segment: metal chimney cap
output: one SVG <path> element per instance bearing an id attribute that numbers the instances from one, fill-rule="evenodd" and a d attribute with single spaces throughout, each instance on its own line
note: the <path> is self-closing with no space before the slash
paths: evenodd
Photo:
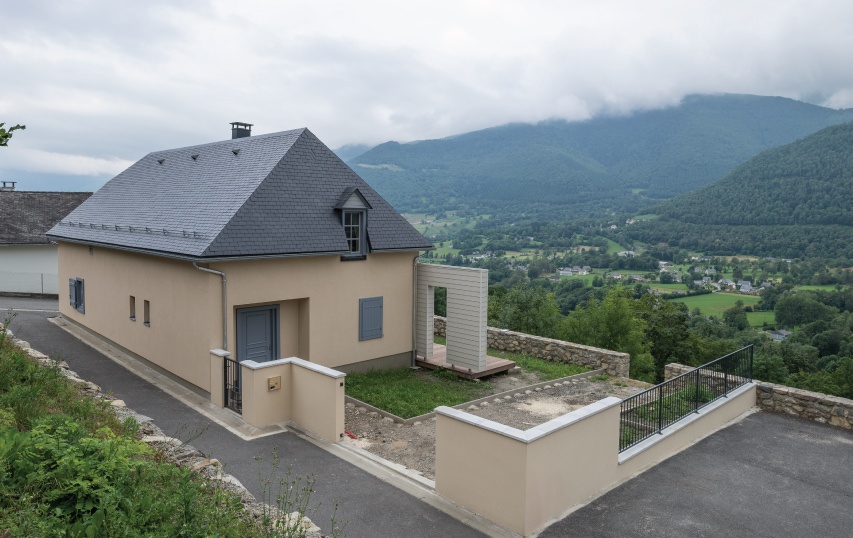
<path id="1" fill-rule="evenodd" d="M 242 122 L 231 122 L 232 130 L 232 139 L 247 137 L 251 136 L 251 128 L 253 124 L 250 124 Z"/>

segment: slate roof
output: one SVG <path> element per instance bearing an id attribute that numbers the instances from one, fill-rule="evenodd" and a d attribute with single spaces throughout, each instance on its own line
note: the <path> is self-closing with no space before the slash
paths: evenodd
<path id="1" fill-rule="evenodd" d="M 43 192 L 21 191 L 0 191 L 0 244 L 11 245 L 34 244 L 48 244 L 48 240 L 45 236 L 46 232 L 85 200 L 90 197 L 92 193 L 86 192 Z"/>
<path id="2" fill-rule="evenodd" d="M 335 207 L 343 193 L 357 189 L 371 207 L 367 213 L 367 235 L 371 251 L 420 250 L 434 247 L 351 169 L 306 128 L 150 153 L 110 181 L 51 230 L 48 235 L 55 239 L 98 244 L 168 256 L 202 259 L 349 253 L 340 213 Z"/>

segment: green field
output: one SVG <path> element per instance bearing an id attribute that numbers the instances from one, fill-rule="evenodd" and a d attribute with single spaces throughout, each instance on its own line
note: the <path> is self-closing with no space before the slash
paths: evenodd
<path id="1" fill-rule="evenodd" d="M 609 239 L 606 239 L 608 245 L 607 254 L 615 254 L 619 252 L 627 251 L 628 249 Z"/>
<path id="2" fill-rule="evenodd" d="M 761 298 L 755 296 L 721 292 L 676 299 L 671 301 L 685 304 L 691 312 L 694 308 L 699 308 L 703 315 L 722 318 L 724 311 L 734 306 L 738 300 L 743 301 L 744 306 L 748 306 L 757 304 Z"/>
<path id="3" fill-rule="evenodd" d="M 796 286 L 795 289 L 800 290 L 813 290 L 832 291 L 836 289 L 836 285 L 832 284 L 826 285 L 804 285 Z"/>
<path id="4" fill-rule="evenodd" d="M 761 312 L 747 312 L 747 317 L 751 326 L 756 327 L 762 327 L 765 322 L 769 325 L 775 325 L 775 313 L 771 311 Z"/>
<path id="5" fill-rule="evenodd" d="M 676 291 L 681 291 L 685 293 L 687 292 L 687 287 L 685 284 L 675 283 L 666 284 L 658 283 L 649 283 L 650 289 L 657 290 L 663 293 L 672 293 Z"/>
<path id="6" fill-rule="evenodd" d="M 403 215 L 420 233 L 427 237 L 433 236 L 439 233 L 459 232 L 461 229 L 473 227 L 480 220 L 487 218 L 490 215 L 479 215 L 472 217 L 462 217 L 456 216 L 454 212 L 448 210 L 446 218 L 437 219 L 433 216 L 421 213 L 407 214 Z"/>

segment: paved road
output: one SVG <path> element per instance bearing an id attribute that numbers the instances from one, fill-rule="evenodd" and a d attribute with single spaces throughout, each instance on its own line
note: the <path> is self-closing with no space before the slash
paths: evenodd
<path id="1" fill-rule="evenodd" d="M 614 490 L 547 529 L 541 538 L 568 537 L 596 538 L 637 536 L 662 538 L 674 537 L 792 537 L 848 538 L 853 535 L 853 436 L 850 432 L 781 414 L 764 412 L 755 414 L 709 437 Z"/>
<path id="2" fill-rule="evenodd" d="M 185 440 L 199 435 L 190 442 L 199 449 L 223 462 L 227 472 L 234 475 L 256 496 L 262 495 L 257 457 L 263 457 L 260 473 L 265 478 L 269 476 L 273 450 L 277 450 L 281 460 L 281 474 L 291 465 L 296 476 L 316 476 L 315 493 L 311 499 L 322 504 L 313 519 L 323 530 L 328 530 L 332 506 L 339 503 L 338 518 L 347 522 L 345 532 L 347 537 L 478 537 L 484 535 L 448 515 L 324 450 L 292 433 L 282 433 L 249 441 L 245 441 L 104 356 L 47 320 L 57 313 L 26 311 L 22 310 L 43 310 L 46 303 L 0 297 L 0 318 L 11 305 L 21 310 L 10 326 L 17 337 L 27 341 L 35 348 L 51 356 L 63 359 L 83 378 L 99 384 L 105 392 L 111 392 L 139 413 L 149 416 L 168 434 Z"/>

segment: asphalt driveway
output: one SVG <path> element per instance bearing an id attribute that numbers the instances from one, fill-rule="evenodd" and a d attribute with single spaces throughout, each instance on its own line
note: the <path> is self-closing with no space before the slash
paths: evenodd
<path id="1" fill-rule="evenodd" d="M 776 413 L 760 412 L 718 432 L 603 496 L 547 529 L 541 537 L 704 537 L 792 537 L 848 538 L 853 535 L 853 433 L 814 422 Z"/>
<path id="2" fill-rule="evenodd" d="M 137 412 L 151 417 L 166 434 L 190 441 L 193 446 L 223 462 L 227 472 L 235 476 L 258 498 L 263 494 L 259 479 L 273 476 L 271 465 L 273 450 L 277 451 L 281 461 L 280 476 L 291 466 L 295 476 L 316 476 L 315 492 L 311 504 L 320 508 L 312 518 L 322 529 L 329 530 L 332 508 L 338 503 L 338 520 L 346 522 L 345 534 L 349 537 L 479 537 L 484 535 L 438 509 L 320 448 L 295 434 L 288 432 L 246 441 L 111 360 L 49 321 L 48 317 L 58 315 L 48 309 L 57 302 L 0 297 L 0 318 L 4 318 L 9 306 L 19 311 L 10 328 L 17 337 L 30 343 L 33 348 L 66 361 L 81 377 L 99 384 L 104 392 L 111 392 Z"/>

